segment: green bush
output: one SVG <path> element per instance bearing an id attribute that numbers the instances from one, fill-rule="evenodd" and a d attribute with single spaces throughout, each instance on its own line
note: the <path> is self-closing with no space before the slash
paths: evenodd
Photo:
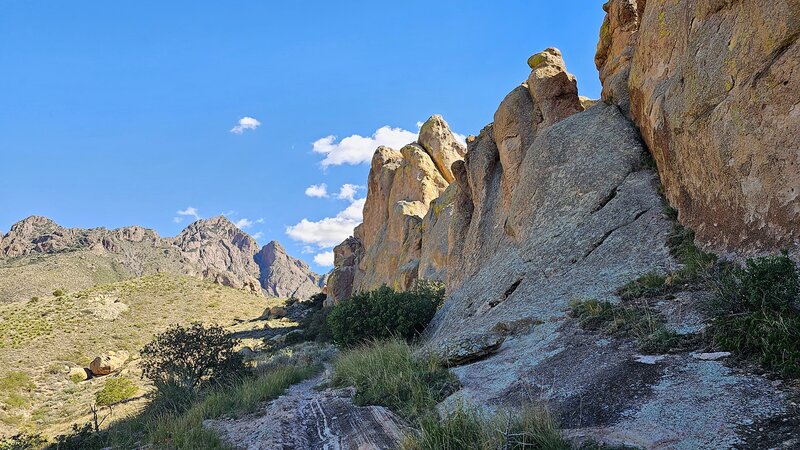
<path id="1" fill-rule="evenodd" d="M 432 358 L 414 355 L 412 347 L 404 341 L 396 339 L 371 342 L 345 352 L 336 357 L 333 364 L 332 384 L 342 386 L 351 385 L 356 387 L 355 402 L 360 405 L 381 405 L 391 408 L 405 418 L 412 419 L 418 418 L 433 410 L 436 404 L 458 389 L 459 385 L 457 378 L 436 360 Z"/>
<path id="2" fill-rule="evenodd" d="M 118 377 L 120 378 L 112 378 L 108 380 L 100 391 L 95 394 L 95 400 L 98 406 L 109 406 L 131 398 L 137 393 L 138 388 L 130 379 Z"/>
<path id="3" fill-rule="evenodd" d="M 215 325 L 206 326 L 200 323 L 194 323 L 187 327 L 175 325 L 156 337 L 144 347 L 141 353 L 142 359 L 140 365 L 144 376 L 153 382 L 159 394 L 185 395 L 179 392 L 196 392 L 207 387 L 227 382 L 247 374 L 249 369 L 243 362 L 243 358 L 235 349 L 239 342 L 222 327 Z"/>
<path id="4" fill-rule="evenodd" d="M 353 346 L 372 339 L 382 339 L 398 336 L 410 341 L 420 334 L 433 317 L 444 298 L 444 289 L 441 285 L 427 282 L 418 282 L 413 289 L 403 292 L 397 292 L 385 285 L 371 292 L 359 293 L 333 307 L 327 319 L 335 343 L 344 346 Z"/>
<path id="5" fill-rule="evenodd" d="M 44 448 L 48 441 L 40 434 L 23 432 L 8 438 L 4 438 L 0 439 L 0 450 L 38 450 Z"/>
<path id="6" fill-rule="evenodd" d="M 754 358 L 767 367 L 788 376 L 800 376 L 800 315 L 796 303 L 800 287 L 800 279 L 796 265 L 787 255 L 782 255 L 749 259 L 744 267 L 734 267 L 724 274 L 719 284 L 713 310 L 716 316 L 713 326 L 714 339 L 722 348 L 744 357 Z"/>
<path id="7" fill-rule="evenodd" d="M 546 410 L 528 406 L 517 412 L 501 412 L 494 414 L 488 414 L 471 407 L 461 405 L 441 419 L 433 415 L 426 416 L 420 423 L 420 430 L 416 433 L 406 436 L 401 445 L 401 450 L 459 450 L 463 449 L 486 450 L 504 449 L 513 450 L 568 450 L 573 448 L 555 425 L 551 416 Z"/>
<path id="8" fill-rule="evenodd" d="M 303 319 L 300 324 L 300 326 L 304 331 L 304 338 L 309 341 L 324 342 L 330 342 L 334 339 L 330 328 L 327 323 L 327 320 L 333 308 L 323 308 L 314 311 Z"/>

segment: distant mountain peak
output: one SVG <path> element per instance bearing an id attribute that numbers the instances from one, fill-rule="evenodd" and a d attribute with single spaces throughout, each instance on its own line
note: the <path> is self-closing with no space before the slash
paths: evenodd
<path id="1" fill-rule="evenodd" d="M 286 297 L 294 296 L 305 298 L 321 291 L 323 278 L 312 272 L 304 261 L 290 256 L 279 242 L 273 240 L 261 249 L 250 235 L 240 229 L 225 216 L 221 215 L 192 222 L 174 238 L 162 238 L 153 230 L 135 225 L 116 229 L 97 228 L 87 229 L 62 227 L 51 219 L 41 216 L 31 216 L 16 223 L 5 236 L 0 233 L 0 258 L 17 258 L 37 254 L 47 255 L 73 251 L 91 251 L 97 256 L 112 258 L 132 276 L 153 272 L 174 272 L 199 276 L 232 287 L 271 296 Z"/>

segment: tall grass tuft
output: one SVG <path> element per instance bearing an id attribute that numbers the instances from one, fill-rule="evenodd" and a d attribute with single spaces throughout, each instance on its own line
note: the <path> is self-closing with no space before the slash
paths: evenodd
<path id="1" fill-rule="evenodd" d="M 374 341 L 340 354 L 334 361 L 333 368 L 332 384 L 342 386 L 351 385 L 356 387 L 355 402 L 360 405 L 380 405 L 388 407 L 407 419 L 417 419 L 431 411 L 437 403 L 445 398 L 458 388 L 457 378 L 433 358 L 415 355 L 411 346 L 399 338 L 383 341 Z"/>
<path id="2" fill-rule="evenodd" d="M 546 409 L 527 406 L 516 412 L 506 411 L 489 414 L 472 407 L 461 405 L 441 419 L 429 415 L 420 421 L 420 428 L 418 432 L 406 436 L 401 445 L 401 450 L 459 450 L 464 449 L 487 450 L 503 449 L 516 450 L 567 450 L 573 448 L 556 426 L 551 416 Z"/>

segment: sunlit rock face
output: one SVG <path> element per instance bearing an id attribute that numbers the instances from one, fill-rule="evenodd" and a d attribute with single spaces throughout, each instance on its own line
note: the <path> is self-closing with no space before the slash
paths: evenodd
<path id="1" fill-rule="evenodd" d="M 800 78 L 797 74 L 800 63 L 800 4 L 794 0 L 735 2 L 692 0 L 612 0 L 605 5 L 607 15 L 600 36 L 596 61 L 603 83 L 603 99 L 617 104 L 633 118 L 655 159 L 666 196 L 679 213 L 679 220 L 695 230 L 699 240 L 714 249 L 742 254 L 773 252 L 784 248 L 797 255 L 800 236 L 800 145 Z"/>

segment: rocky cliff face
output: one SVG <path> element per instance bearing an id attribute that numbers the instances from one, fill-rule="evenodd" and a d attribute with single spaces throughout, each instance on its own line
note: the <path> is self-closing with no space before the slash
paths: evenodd
<path id="1" fill-rule="evenodd" d="M 558 50 L 548 49 L 529 58 L 530 77 L 503 99 L 490 124 L 469 139 L 465 158 L 451 163 L 452 180 L 430 204 L 418 228 L 406 227 L 394 238 L 365 212 L 365 220 L 353 237 L 338 247 L 329 294 L 340 300 L 353 290 L 371 288 L 364 280 L 393 281 L 401 290 L 408 275 L 445 280 L 449 296 L 428 329 L 423 350 L 449 357 L 465 349 L 480 349 L 485 342 L 498 351 L 479 360 L 454 368 L 465 387 L 441 406 L 447 408 L 464 401 L 493 406 L 512 405 L 531 397 L 549 402 L 573 437 L 589 436 L 609 443 L 655 448 L 727 448 L 738 443 L 754 422 L 775 420 L 790 411 L 786 393 L 761 377 L 739 374 L 717 361 L 709 361 L 686 354 L 643 358 L 629 341 L 602 338 L 584 331 L 567 314 L 574 299 L 616 300 L 616 288 L 646 273 L 667 273 L 678 267 L 665 244 L 674 224 L 665 216 L 658 175 L 662 177 L 669 199 L 677 202 L 683 221 L 700 227 L 706 241 L 748 252 L 756 243 L 762 251 L 792 240 L 797 228 L 764 225 L 752 240 L 747 229 L 756 224 L 739 215 L 737 228 L 719 218 L 710 226 L 715 209 L 700 211 L 683 202 L 694 193 L 724 199 L 716 207 L 736 212 L 734 191 L 746 184 L 747 177 L 724 178 L 736 170 L 710 154 L 722 149 L 724 144 L 707 140 L 729 129 L 713 107 L 700 116 L 674 110 L 675 124 L 690 128 L 706 123 L 694 140 L 673 130 L 654 140 L 645 123 L 669 124 L 662 108 L 688 101 L 688 92 L 641 94 L 651 81 L 634 86 L 634 80 L 692 80 L 687 52 L 659 50 L 660 46 L 687 45 L 683 38 L 651 42 L 643 50 L 645 24 L 667 20 L 672 4 L 615 0 L 609 3 L 597 56 L 603 82 L 603 101 L 594 105 L 579 98 L 574 77 L 567 72 Z M 385 173 L 397 170 L 405 156 L 380 148 L 373 161 L 367 205 L 390 205 Z M 687 21 L 685 35 L 705 27 L 703 20 L 745 7 L 721 2 L 715 9 L 682 4 L 681 20 Z M 694 326 L 673 308 L 692 310 L 696 293 L 681 293 L 659 305 L 676 334 Z M 785 127 L 764 130 L 752 124 L 753 131 L 772 136 L 768 142 L 787 142 L 797 122 L 790 109 L 767 106 L 763 108 Z M 786 147 L 767 149 L 762 145 L 749 150 L 781 164 L 795 157 Z M 658 174 L 646 166 L 648 150 L 635 125 L 639 125 L 658 162 Z M 385 244 L 391 256 L 411 254 L 412 258 L 367 261 L 367 254 L 381 254 Z M 636 64 L 649 53 L 658 60 L 649 62 L 641 79 Z M 793 174 L 782 172 L 772 183 L 793 183 Z M 759 106 L 758 88 L 751 79 L 748 93 Z M 679 177 L 664 164 L 686 164 Z M 733 135 L 726 137 L 729 148 L 742 148 Z M 695 160 L 673 149 L 691 147 Z M 685 176 L 694 172 L 706 174 L 691 183 Z M 764 202 L 780 193 L 764 189 Z M 763 220 L 783 220 L 780 215 L 764 214 Z M 797 95 L 775 103 L 797 102 Z M 677 33 L 680 27 L 661 29 Z M 784 51 L 793 51 L 793 40 Z"/>
<path id="2" fill-rule="evenodd" d="M 194 222 L 174 238 L 162 238 L 155 231 L 136 226 L 110 230 L 103 228 L 85 229 L 65 228 L 44 217 L 33 216 L 17 223 L 0 241 L 0 269 L 7 265 L 10 275 L 36 272 L 37 264 L 55 277 L 44 277 L 42 283 L 47 284 L 47 279 L 58 278 L 59 286 L 41 286 L 42 294 L 67 285 L 71 288 L 89 287 L 80 285 L 94 281 L 110 282 L 129 277 L 162 272 L 199 276 L 227 286 L 261 295 L 285 297 L 298 296 L 305 298 L 321 291 L 322 277 L 313 273 L 305 263 L 288 255 L 278 243 L 272 242 L 260 250 L 255 240 L 222 216 Z M 59 272 L 82 270 L 96 273 L 73 286 L 61 280 L 67 275 Z M 71 259 L 43 259 L 36 256 L 77 255 L 78 264 Z"/>
<path id="3" fill-rule="evenodd" d="M 798 255 L 800 195 L 800 79 L 797 75 L 800 65 L 800 2 L 793 0 L 736 2 L 692 0 L 612 0 L 605 5 L 607 16 L 601 31 L 596 61 L 603 83 L 603 99 L 617 104 L 634 120 L 656 161 L 667 198 L 678 209 L 680 221 L 696 230 L 699 239 L 716 249 L 740 253 L 757 253 L 788 249 Z"/>
<path id="4" fill-rule="evenodd" d="M 454 162 L 462 160 L 465 150 L 455 139 L 446 122 L 439 116 L 433 116 L 422 126 L 417 142 L 408 144 L 399 150 L 383 147 L 378 148 L 373 157 L 368 182 L 368 193 L 364 209 L 364 222 L 354 230 L 354 236 L 336 248 L 334 252 L 335 266 L 327 291 L 331 303 L 346 297 L 353 291 L 373 289 L 383 284 L 406 290 L 420 275 L 420 269 L 433 278 L 444 279 L 444 267 L 441 251 L 437 256 L 427 246 L 424 254 L 422 242 L 426 230 L 435 228 L 436 218 L 425 218 L 429 214 L 440 217 L 448 205 L 438 205 L 431 210 L 431 203 L 442 195 L 454 176 L 450 168 Z"/>
<path id="5" fill-rule="evenodd" d="M 313 273 L 305 262 L 288 255 L 283 247 L 277 241 L 272 241 L 261 249 L 259 253 L 255 255 L 255 261 L 260 269 L 260 284 L 269 296 L 287 298 L 307 299 L 313 295 L 320 293 L 325 283 L 325 277 Z"/>

